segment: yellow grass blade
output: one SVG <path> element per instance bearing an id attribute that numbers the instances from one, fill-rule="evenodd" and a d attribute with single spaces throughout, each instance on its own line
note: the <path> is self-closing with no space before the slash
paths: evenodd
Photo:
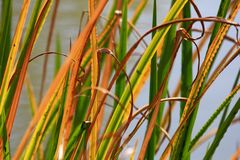
<path id="1" fill-rule="evenodd" d="M 96 31 L 96 27 L 94 26 L 92 31 L 90 39 L 91 41 L 92 56 L 91 65 L 92 70 L 91 75 L 91 84 L 92 88 L 91 93 L 91 101 L 93 104 L 90 115 L 90 120 L 91 122 L 94 118 L 98 109 L 98 95 L 96 90 L 93 89 L 98 86 L 98 76 L 99 78 L 98 71 L 99 73 L 97 54 L 97 46 Z M 91 130 L 90 137 L 90 147 L 89 158 L 92 159 L 96 159 L 97 142 L 98 132 L 98 121 L 96 121 L 93 125 L 92 132 Z M 89 7 L 89 14 L 90 18 L 94 15 L 95 9 L 95 5 L 94 7 L 95 1 L 96 0 L 90 0 L 88 1 Z"/>

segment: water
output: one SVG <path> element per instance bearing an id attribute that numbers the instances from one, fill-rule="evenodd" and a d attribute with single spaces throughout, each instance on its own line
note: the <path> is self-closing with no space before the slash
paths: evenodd
<path id="1" fill-rule="evenodd" d="M 236 74 L 239 68 L 239 63 L 240 58 L 238 57 L 220 76 L 211 87 L 203 98 L 193 133 L 195 135 L 199 129 L 207 119 L 221 103 L 224 98 L 226 97 L 230 90 Z M 65 0 L 61 0 L 60 6 L 56 22 L 56 28 L 54 34 L 53 43 L 55 40 L 56 34 L 60 34 L 62 42 L 63 53 L 67 53 L 69 48 L 70 39 L 73 41 L 78 33 L 80 21 L 80 14 L 85 10 L 87 10 L 87 1 Z M 11 139 L 11 151 L 15 150 L 31 118 L 31 114 L 28 102 L 25 88 L 23 88 L 19 109 L 17 113 L 17 117 L 15 122 Z M 236 124 L 235 126 L 230 127 L 215 154 L 213 159 L 229 159 L 235 150 L 235 147 L 239 141 L 238 135 L 240 134 L 240 129 Z M 28 71 L 33 83 L 35 93 L 38 97 L 40 86 L 40 80 L 43 60 L 43 56 L 29 64 Z M 197 0 L 195 1 L 203 15 L 204 16 L 215 16 L 220 2 L 217 0 L 207 1 L 209 0 Z M 37 45 L 33 50 L 32 56 L 39 54 L 45 51 L 50 18 L 48 18 L 47 22 L 44 26 L 43 31 L 40 35 Z M 151 3 L 148 4 L 147 11 L 141 17 L 136 27 L 143 33 L 151 27 Z M 179 78 L 181 58 L 179 54 L 172 73 L 170 81 L 170 92 L 176 86 L 176 82 Z M 160 24 L 166 13 L 170 5 L 169 0 L 163 0 L 158 6 L 158 10 L 162 12 L 158 17 L 158 23 Z M 147 92 L 149 89 L 148 84 L 143 87 L 144 92 L 140 94 L 138 99 L 135 104 L 141 106 L 148 103 L 148 96 Z M 205 150 L 210 142 L 210 140 L 199 149 L 194 152 L 191 159 L 201 159 L 205 153 Z M 145 123 L 133 139 L 133 142 L 127 146 L 132 147 L 137 139 L 139 145 L 145 132 L 144 128 L 146 124 Z M 15 25 L 19 15 L 19 11 L 21 8 L 22 1 L 18 0 L 14 0 L 18 3 L 14 3 L 14 23 Z M 173 126 L 169 134 L 172 135 L 177 126 L 179 120 L 178 109 L 172 115 L 172 122 Z M 221 48 L 221 53 L 217 59 L 219 61 L 229 48 L 229 42 L 224 42 L 224 47 Z M 51 54 L 49 61 L 48 70 L 53 71 L 53 57 Z M 52 72 L 48 72 L 47 79 L 47 85 L 45 88 L 49 85 L 52 79 Z M 231 30 L 229 34 L 234 37 L 234 30 Z M 216 122 L 211 128 L 216 127 L 218 123 Z M 54 43 L 51 48 L 54 52 Z M 128 12 L 131 16 L 132 11 Z M 106 11 L 103 15 L 107 15 Z M 236 97 L 233 101 L 236 102 Z M 139 147 L 136 151 L 139 152 Z M 161 148 L 159 155 L 162 152 Z M 139 52 L 141 52 L 140 48 Z M 239 97 L 238 93 L 237 97 Z"/>

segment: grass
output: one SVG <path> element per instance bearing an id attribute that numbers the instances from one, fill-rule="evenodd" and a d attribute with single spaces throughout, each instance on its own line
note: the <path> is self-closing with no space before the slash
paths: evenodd
<path id="1" fill-rule="evenodd" d="M 157 7 L 159 2 L 155 0 L 151 3 L 146 0 L 139 2 L 123 0 L 123 1 L 114 0 L 110 2 L 103 0 L 97 3 L 93 0 L 88 1 L 87 21 L 74 41 L 71 42 L 68 54 L 62 54 L 62 37 L 58 33 L 54 42 L 54 31 L 58 15 L 60 1 L 47 0 L 43 1 L 37 0 L 33 5 L 29 0 L 25 0 L 22 6 L 16 26 L 12 25 L 13 0 L 6 1 L 2 0 L 0 26 L 0 122 L 0 159 L 120 159 L 128 148 L 128 144 L 135 144 L 128 156 L 131 159 L 170 159 L 174 160 L 179 158 L 189 160 L 194 152 L 203 149 L 199 146 L 207 141 L 209 147 L 205 148 L 206 152 L 200 159 L 211 159 L 232 125 L 240 122 L 237 114 L 240 108 L 239 99 L 239 92 L 240 88 L 239 79 L 240 68 L 235 68 L 230 71 L 235 81 L 229 89 L 223 91 L 226 97 L 218 100 L 222 103 L 218 106 L 204 106 L 205 101 L 204 97 L 211 87 L 217 84 L 218 77 L 232 64 L 239 60 L 239 37 L 238 32 L 240 25 L 236 18 L 240 7 L 240 1 L 221 0 L 216 16 L 203 17 L 197 3 L 185 0 L 173 0 L 163 22 L 158 23 L 159 11 Z M 13 125 L 16 121 L 16 114 L 19 109 L 20 95 L 21 97 L 24 84 L 27 88 L 29 107 L 33 115 L 29 125 L 24 134 L 16 151 L 11 151 L 11 146 L 13 131 Z M 33 78 L 28 72 L 29 63 L 37 60 L 40 56 L 44 56 L 43 71 L 40 75 L 41 83 L 41 93 L 34 93 Z M 37 40 L 43 32 L 43 27 L 47 20 L 50 20 L 48 36 L 44 53 L 36 56 L 32 54 L 33 48 L 38 45 Z M 146 11 L 147 3 L 152 9 L 152 17 L 147 20 L 153 22 L 146 33 L 140 33 L 136 27 L 138 21 Z M 215 110 L 212 115 L 206 118 L 206 122 L 201 128 L 194 123 L 199 119 L 200 110 L 207 107 L 211 107 Z M 180 78 L 174 82 L 170 81 L 176 68 L 177 57 L 181 53 L 181 63 Z M 147 105 L 135 105 L 138 95 L 144 93 L 149 96 Z M 220 119 L 219 124 L 213 134 L 214 138 L 210 139 L 206 131 L 211 128 L 214 121 L 218 121 L 218 116 Z M 108 12 L 105 7 L 110 3 L 111 7 L 102 27 L 99 26 L 103 11 Z M 132 62 L 131 59 L 139 47 L 142 53 L 136 62 Z M 54 72 L 52 81 L 48 87 L 46 84 L 47 72 Z M 48 68 L 48 56 L 54 57 L 54 70 Z M 177 124 L 171 124 L 172 120 L 177 118 L 171 115 L 179 111 L 180 118 Z M 225 41 L 230 41 L 230 49 L 226 51 L 221 50 Z M 150 81 L 148 94 L 143 88 L 148 78 Z M 151 42 L 146 42 L 144 38 L 152 34 Z M 233 159 L 239 156 L 237 147 L 236 153 L 232 154 Z M 111 109 L 110 115 L 105 113 L 109 105 Z M 230 28 L 234 30 L 234 34 L 227 34 Z M 51 46 L 55 43 L 56 49 L 51 51 Z M 132 40 L 131 35 L 137 36 L 137 40 Z M 208 46 L 207 51 L 203 50 L 203 45 Z M 210 29 L 206 28 L 206 23 L 210 23 Z M 144 43 L 145 47 L 140 48 L 140 44 Z M 196 12 L 196 17 L 192 16 L 192 12 Z M 201 27 L 196 27 L 195 23 L 199 23 Z M 198 130 L 195 136 L 192 130 Z M 171 91 L 172 86 L 176 86 L 175 90 Z M 218 60 L 219 53 L 223 57 Z M 141 137 L 136 136 L 141 132 Z M 215 94 L 211 96 L 218 98 Z M 108 99 L 113 99 L 109 103 Z"/>

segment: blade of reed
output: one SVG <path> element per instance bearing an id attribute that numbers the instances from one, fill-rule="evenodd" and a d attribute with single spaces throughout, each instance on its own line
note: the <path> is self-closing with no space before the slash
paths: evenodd
<path id="1" fill-rule="evenodd" d="M 83 155 L 84 153 L 85 155 L 84 151 L 86 151 L 87 142 L 86 133 L 87 135 L 87 130 L 90 126 L 91 123 L 83 121 L 81 124 L 82 125 L 77 126 L 75 131 L 74 132 L 73 136 L 74 138 L 70 140 L 66 150 L 66 156 L 65 154 L 66 159 L 76 159 L 79 155 L 81 151 Z M 85 158 L 86 160 L 86 157 Z"/>
<path id="2" fill-rule="evenodd" d="M 127 50 L 128 30 L 128 24 L 127 20 L 128 12 L 128 2 L 127 0 L 123 0 L 122 3 L 122 13 L 121 22 L 120 35 L 119 50 L 118 48 L 119 53 L 117 53 L 117 57 L 120 62 L 122 61 L 125 55 Z M 121 73 L 118 78 L 116 82 L 116 84 L 115 93 L 117 97 L 121 97 L 122 94 L 124 90 L 125 86 L 125 80 L 124 75 L 125 74 Z M 115 106 L 117 105 L 115 102 Z"/>
<path id="3" fill-rule="evenodd" d="M 238 99 L 231 111 L 224 122 L 223 123 L 218 130 L 214 139 L 212 143 L 208 149 L 203 159 L 206 160 L 211 159 L 214 153 L 223 137 L 231 123 L 234 118 L 238 112 L 240 108 L 240 98 L 238 98 Z"/>
<path id="4" fill-rule="evenodd" d="M 150 77 L 150 81 L 149 98 L 149 103 L 151 103 L 154 98 L 154 97 L 157 92 L 158 87 L 157 84 L 157 76 L 158 78 L 157 69 L 157 54 L 155 53 L 152 58 L 151 60 Z M 151 160 L 155 159 L 154 158 L 156 145 L 157 135 L 156 128 L 154 128 L 154 130 L 152 134 L 150 141 L 149 139 L 149 144 L 148 144 L 146 153 L 145 158 Z M 158 1 L 154 0 L 153 6 L 152 21 L 152 27 L 155 27 L 157 24 L 157 2 Z M 155 34 L 155 30 L 152 34 L 152 38 L 153 38 Z M 149 121 L 151 118 L 152 113 L 150 113 L 149 117 Z"/>
<path id="5" fill-rule="evenodd" d="M 226 117 L 228 110 L 229 107 L 227 106 L 224 110 L 223 114 L 222 115 L 221 119 L 219 123 L 219 127 L 218 128 L 221 126 Z M 240 78 L 240 68 L 239 70 L 235 80 L 232 90 L 233 90 L 233 89 L 237 84 Z"/>
<path id="6" fill-rule="evenodd" d="M 229 9 L 229 8 L 231 1 L 232 0 L 221 0 L 221 1 L 217 15 L 217 17 L 225 18 Z M 220 23 L 215 23 L 214 26 L 210 39 L 208 46 L 208 48 L 209 48 L 214 39 L 217 35 L 218 30 L 220 29 L 221 25 Z M 216 55 L 213 61 L 215 61 L 215 60 L 217 56 Z M 211 66 L 210 68 L 212 68 Z"/>
<path id="7" fill-rule="evenodd" d="M 0 54 L 1 52 L 0 61 L 0 84 L 2 84 L 2 82 L 4 74 L 6 67 L 7 64 L 6 63 L 9 55 L 11 43 L 11 30 L 12 12 L 12 0 L 8 0 L 10 1 L 2 1 L 1 11 L 0 34 Z"/>
<path id="8" fill-rule="evenodd" d="M 90 121 L 92 121 L 98 109 L 98 95 L 97 91 L 92 88 L 94 88 L 98 86 L 99 76 L 99 70 L 98 66 L 99 66 L 98 62 L 97 47 L 97 38 L 96 27 L 94 26 L 92 30 L 92 32 L 90 36 L 91 50 L 92 54 L 91 63 L 91 87 L 92 85 L 91 94 L 91 100 L 93 104 L 90 117 Z M 98 122 L 98 118 L 97 120 L 93 126 L 93 128 L 90 134 L 90 145 L 89 158 L 92 159 L 96 159 L 97 142 L 98 132 L 98 127 L 99 129 Z M 91 18 L 95 11 L 95 0 L 89 0 L 88 3 L 89 17 Z"/>
<path id="9" fill-rule="evenodd" d="M 233 97 L 237 94 L 240 89 L 240 85 L 236 86 L 223 102 L 210 117 L 207 121 L 199 131 L 196 135 L 191 142 L 189 146 L 189 150 L 191 150 L 199 139 L 200 139 L 203 134 L 207 132 L 206 131 L 213 122 L 224 108 L 226 108 L 230 103 Z"/>
<path id="10" fill-rule="evenodd" d="M 192 58 L 192 42 L 188 41 L 183 41 L 182 44 L 182 59 L 181 78 L 181 97 L 188 97 L 191 88 L 192 82 Z M 188 153 L 188 146 L 189 142 L 191 139 L 191 133 L 192 131 L 190 126 L 189 129 L 186 135 L 185 136 L 185 140 L 183 141 L 183 145 L 184 147 L 180 149 L 183 153 L 182 153 L 186 159 L 190 159 L 190 155 Z M 185 6 L 183 12 L 183 18 L 190 18 L 191 16 L 191 9 L 190 2 L 188 2 Z M 180 116 L 181 116 L 185 106 L 186 102 L 181 102 L 180 107 Z M 186 22 L 182 24 L 182 27 L 188 30 L 191 24 L 190 22 Z M 188 33 L 191 37 L 191 30 L 189 30 Z M 193 116 L 189 118 L 191 119 L 195 116 L 193 114 Z"/>
<path id="11" fill-rule="evenodd" d="M 61 66 L 61 56 L 60 55 L 56 55 L 55 60 L 54 76 L 55 78 Z M 57 53 L 61 53 L 62 51 L 61 43 L 61 39 L 59 34 L 57 34 L 56 41 L 56 51 Z"/>
<path id="12" fill-rule="evenodd" d="M 140 73 L 144 73 L 146 68 L 150 64 L 149 59 L 151 59 L 158 47 L 161 41 L 161 40 L 166 34 L 170 27 L 170 26 L 165 28 L 158 31 L 155 35 L 153 39 L 146 50 L 136 68 L 130 80 L 130 81 L 133 86 L 133 93 L 136 86 L 138 86 L 138 83 L 140 79 L 144 76 Z M 124 114 L 128 114 L 129 112 L 130 111 L 125 112 L 125 108 L 124 110 L 121 105 L 118 105 L 116 108 L 112 117 L 105 132 L 105 134 L 107 134 L 115 132 L 120 125 Z M 177 17 L 187 1 L 185 0 L 177 0 L 174 5 L 169 12 L 164 21 L 165 22 L 169 21 Z M 107 150 L 107 149 L 112 141 L 111 142 L 111 138 L 107 139 L 105 139 L 102 141 L 98 150 L 98 158 L 104 158 L 106 154 Z M 120 104 L 123 104 L 127 107 L 130 101 L 130 87 L 128 84 L 125 88 L 124 92 L 120 99 Z M 129 108 L 126 110 L 130 110 Z"/>
<path id="13" fill-rule="evenodd" d="M 211 65 L 220 45 L 230 26 L 231 25 L 225 24 L 223 24 L 220 28 L 217 34 L 218 36 L 215 37 L 212 43 L 207 52 L 206 56 L 198 74 L 198 75 L 191 89 L 188 99 L 184 108 L 184 111 L 182 115 L 181 122 L 188 116 L 188 112 L 195 107 L 196 107 L 196 101 L 201 91 L 201 89 L 208 73 Z M 172 141 L 174 141 L 174 144 L 175 148 L 181 147 L 180 146 L 182 138 L 183 139 L 186 129 L 186 125 L 182 125 L 181 129 L 177 130 L 177 131 L 173 137 Z M 240 3 L 236 2 L 234 8 L 233 12 L 230 14 L 229 19 L 230 21 L 233 20 L 236 15 L 238 8 L 239 10 Z M 161 159 L 165 159 L 168 154 L 170 150 L 170 145 L 168 145 L 168 146 L 165 150 L 161 158 Z M 179 150 L 175 149 L 177 150 L 172 150 L 176 153 L 173 153 L 173 158 L 174 158 L 176 154 Z M 177 140 L 180 139 L 180 141 Z"/>
<path id="14" fill-rule="evenodd" d="M 182 56 L 181 79 L 181 96 L 184 97 L 188 97 L 192 81 L 192 43 L 188 41 L 183 41 L 182 46 Z M 183 10 L 183 18 L 190 18 L 191 16 L 191 9 L 190 2 L 188 2 L 185 6 Z M 190 24 L 190 22 L 184 22 L 181 26 L 187 30 Z M 185 105 L 185 102 L 181 102 L 181 107 L 180 114 L 181 116 Z M 191 31 L 192 30 L 188 31 L 188 33 L 191 37 Z"/>
<path id="15" fill-rule="evenodd" d="M 162 48 L 161 53 L 160 60 L 158 66 L 158 85 L 157 83 L 158 90 L 163 86 L 163 88 L 163 92 L 160 98 L 165 98 L 167 94 L 168 84 L 168 80 L 166 83 L 164 81 L 165 81 L 165 77 L 170 73 L 168 73 L 171 67 L 172 67 L 171 64 L 172 54 L 176 46 L 175 42 L 174 42 L 177 37 L 176 36 L 176 25 L 172 25 L 165 37 Z M 161 125 L 164 109 L 165 104 L 164 102 L 159 104 L 159 109 L 156 121 L 156 124 L 159 126 Z M 159 127 L 156 127 L 155 126 L 156 142 L 157 144 L 161 142 L 160 141 L 161 131 Z M 171 5 L 172 6 L 174 5 L 175 1 L 176 0 L 172 0 Z M 165 85 L 164 87 L 163 85 L 164 83 L 166 84 Z M 155 152 L 156 150 L 158 148 L 155 148 Z M 171 46 L 173 47 L 168 47 Z"/>

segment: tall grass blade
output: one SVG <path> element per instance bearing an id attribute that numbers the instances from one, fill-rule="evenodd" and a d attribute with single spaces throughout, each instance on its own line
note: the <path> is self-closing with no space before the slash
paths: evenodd
<path id="1" fill-rule="evenodd" d="M 155 53 L 152 58 L 151 61 L 150 82 L 149 99 L 150 104 L 151 102 L 154 98 L 154 97 L 157 92 L 158 87 L 157 84 L 157 76 L 158 78 L 157 69 L 157 54 Z M 153 132 L 150 140 L 148 146 L 147 151 L 145 157 L 147 159 L 152 160 L 154 159 L 156 144 L 156 137 L 158 133 L 156 131 L 156 127 Z M 155 27 L 157 24 L 157 2 L 158 1 L 154 0 L 153 7 L 152 27 Z M 152 34 L 152 38 L 154 37 L 155 33 L 154 31 Z M 152 112 L 149 117 L 149 121 L 150 121 Z"/>
<path id="2" fill-rule="evenodd" d="M 91 84 L 92 88 L 91 92 L 91 100 L 93 104 L 91 111 L 90 120 L 91 121 L 93 120 L 95 115 L 96 115 L 98 108 L 98 95 L 97 91 L 93 89 L 94 88 L 98 86 L 99 82 L 99 68 L 97 50 L 97 42 L 96 27 L 94 26 L 90 37 L 91 47 L 92 56 L 91 61 Z M 97 141 L 99 127 L 98 124 L 98 118 L 97 121 L 93 124 L 93 128 L 90 134 L 90 145 L 89 158 L 92 159 L 96 159 Z M 88 1 L 89 7 L 89 14 L 90 18 L 91 18 L 95 11 L 95 0 L 90 0 Z"/>
<path id="3" fill-rule="evenodd" d="M 118 48 L 119 53 L 117 53 L 117 57 L 120 62 L 122 61 L 125 55 L 127 50 L 128 30 L 128 19 L 127 21 L 128 15 L 128 2 L 127 0 L 123 0 L 122 3 L 122 13 L 121 24 L 120 35 L 119 50 Z M 125 82 L 124 75 L 125 74 L 121 73 L 118 78 L 116 82 L 116 96 L 120 98 L 123 92 L 125 87 Z"/>
<path id="4" fill-rule="evenodd" d="M 183 40 L 185 41 L 182 42 L 182 58 L 181 77 L 181 97 L 188 97 L 191 88 L 192 80 L 192 56 L 192 42 Z M 188 153 L 188 146 L 191 139 L 192 126 L 189 126 L 188 132 L 186 135 L 183 146 L 184 146 L 182 149 L 183 153 L 183 157 L 185 157 L 185 159 L 190 159 L 190 155 Z M 191 16 L 191 6 L 189 1 L 185 6 L 183 12 L 183 18 L 190 18 Z M 188 31 L 188 33 L 191 37 L 192 34 L 190 29 L 189 31 L 189 28 L 191 24 L 190 22 L 186 22 L 182 24 L 182 27 Z M 185 102 L 181 102 L 180 109 L 180 116 L 181 116 L 184 109 L 184 107 L 186 103 Z M 193 116 L 190 119 L 195 117 Z"/>
<path id="5" fill-rule="evenodd" d="M 219 124 L 219 128 L 221 126 L 227 115 L 228 110 L 229 106 L 228 106 L 225 108 L 220 121 Z M 240 68 L 239 70 L 234 83 L 233 86 L 232 90 L 236 87 L 240 78 Z"/>
<path id="6" fill-rule="evenodd" d="M 55 63 L 54 74 L 54 78 L 56 76 L 60 68 L 61 64 L 61 56 L 57 54 L 55 58 Z M 61 53 L 62 51 L 61 43 L 61 39 L 59 34 L 57 34 L 56 41 L 56 51 L 57 53 Z"/>

